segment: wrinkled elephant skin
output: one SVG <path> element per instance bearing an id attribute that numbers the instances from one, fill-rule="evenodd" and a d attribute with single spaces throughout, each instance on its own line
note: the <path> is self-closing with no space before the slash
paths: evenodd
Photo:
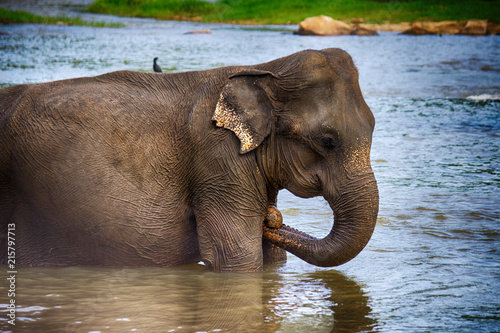
<path id="1" fill-rule="evenodd" d="M 378 211 L 378 190 L 370 164 L 370 149 L 375 120 L 360 92 L 357 70 L 348 54 L 338 48 L 318 51 L 307 50 L 258 65 L 225 67 L 203 71 L 163 74 L 122 71 L 91 77 L 9 87 L 0 90 L 0 263 L 7 263 L 7 231 L 15 226 L 17 264 L 35 266 L 95 265 L 108 266 L 173 266 L 202 261 L 213 271 L 260 271 L 264 262 L 283 259 L 284 249 L 315 265 L 330 266 L 342 264 L 357 255 L 371 238 Z M 323 239 L 317 239 L 281 224 L 279 212 L 267 213 L 275 205 L 278 191 L 284 187 L 299 197 L 323 196 L 334 210 L 335 222 L 330 234 Z M 268 257 L 269 248 L 277 255 Z"/>

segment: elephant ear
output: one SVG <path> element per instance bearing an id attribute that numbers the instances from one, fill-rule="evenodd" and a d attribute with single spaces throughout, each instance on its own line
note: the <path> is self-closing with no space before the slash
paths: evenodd
<path id="1" fill-rule="evenodd" d="M 269 91 L 268 83 L 271 78 L 276 76 L 270 72 L 258 70 L 245 70 L 234 74 L 230 77 L 230 81 L 226 84 L 221 93 L 212 119 L 218 127 L 223 127 L 234 132 L 239 139 L 241 144 L 240 149 L 240 154 L 246 153 L 256 148 L 267 136 L 270 132 L 272 125 L 272 106 L 270 100 L 266 91 Z"/>

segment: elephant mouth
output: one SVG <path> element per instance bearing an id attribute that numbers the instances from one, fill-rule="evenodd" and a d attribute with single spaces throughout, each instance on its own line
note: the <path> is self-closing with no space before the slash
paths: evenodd
<path id="1" fill-rule="evenodd" d="M 331 267 L 340 265 L 356 257 L 366 245 L 370 239 L 376 223 L 378 212 L 379 197 L 376 181 L 372 173 L 369 180 L 355 181 L 348 192 L 344 192 L 337 200 L 328 200 L 334 214 L 334 222 L 330 233 L 325 237 L 320 239 L 281 223 L 276 223 L 277 218 L 272 218 L 269 222 L 269 216 L 274 216 L 267 214 L 263 230 L 263 236 L 265 240 L 285 250 L 314 265 L 324 267 Z"/>

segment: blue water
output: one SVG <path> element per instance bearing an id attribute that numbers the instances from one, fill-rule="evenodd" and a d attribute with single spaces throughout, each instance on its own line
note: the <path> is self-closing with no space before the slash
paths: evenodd
<path id="1" fill-rule="evenodd" d="M 128 24 L 124 29 L 29 25 L 0 25 L 0 81 L 2 85 L 39 82 L 81 76 L 89 76 L 122 69 L 152 71 L 152 58 L 157 57 L 164 71 L 198 70 L 227 65 L 260 63 L 301 50 L 341 47 L 351 54 L 359 70 L 362 91 L 377 120 L 371 157 L 380 192 L 380 213 L 374 235 L 365 250 L 351 262 L 334 269 L 317 268 L 289 255 L 287 265 L 266 267 L 264 274 L 224 275 L 203 272 L 199 266 L 174 269 L 36 268 L 18 269 L 18 312 L 17 331 L 89 332 L 126 331 L 202 332 L 209 331 L 235 332 L 256 331 L 285 332 L 500 332 L 500 99 L 500 37 L 434 36 L 412 37 L 386 32 L 374 37 L 301 37 L 291 34 L 292 27 L 246 27 L 105 17 L 109 20 L 120 20 Z M 329 232 L 332 222 L 331 210 L 322 198 L 299 199 L 284 190 L 279 197 L 279 206 L 286 223 L 319 237 Z M 13 330 L 6 322 L 6 306 L 0 306 L 0 328 Z M 211 29 L 211 34 L 184 34 L 190 30 Z M 7 285 L 0 286 L 0 303 L 4 303 Z"/>

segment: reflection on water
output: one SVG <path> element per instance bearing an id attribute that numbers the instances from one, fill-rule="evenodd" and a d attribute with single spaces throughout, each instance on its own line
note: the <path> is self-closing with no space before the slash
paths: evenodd
<path id="1" fill-rule="evenodd" d="M 358 257 L 335 270 L 314 267 L 289 255 L 287 264 L 267 267 L 263 274 L 211 274 L 193 266 L 180 269 L 20 268 L 17 281 L 18 330 L 32 332 L 93 332 L 160 331 L 195 332 L 212 331 L 235 332 L 255 331 L 270 332 L 498 332 L 500 325 L 500 139 L 500 37 L 436 36 L 411 37 L 388 32 L 376 37 L 301 37 L 279 31 L 230 26 L 133 19 L 122 19 L 129 25 L 122 29 L 29 25 L 0 25 L 0 86 L 92 75 L 123 69 L 149 71 L 156 56 L 164 69 L 171 71 L 196 70 L 225 65 L 259 63 L 308 48 L 341 47 L 352 55 L 360 72 L 360 85 L 377 122 L 373 139 L 372 162 L 381 194 L 379 218 L 372 240 Z M 278 205 L 287 223 L 320 238 L 331 230 L 332 212 L 322 198 L 302 200 L 282 190 Z M 0 304 L 6 294 L 5 268 L 0 266 Z M 13 330 L 6 322 L 5 305 L 0 305 L 0 329 Z M 184 35 L 186 31 L 212 29 L 212 35 Z"/>
<path id="2" fill-rule="evenodd" d="M 305 274 L 280 274 L 278 267 L 270 267 L 262 274 L 218 274 L 206 272 L 193 266 L 182 269 L 139 269 L 77 268 L 22 268 L 18 274 L 22 282 L 18 287 L 19 293 L 16 299 L 20 306 L 17 310 L 18 320 L 15 328 L 28 332 L 95 332 L 99 331 L 126 332 L 273 332 L 300 332 L 304 331 L 319 332 L 348 332 L 369 330 L 377 323 L 372 318 L 367 296 L 357 283 L 338 271 L 329 270 Z M 0 320 L 0 327 L 8 329 L 6 322 Z M 1 305 L 2 313 L 6 305 Z"/>

